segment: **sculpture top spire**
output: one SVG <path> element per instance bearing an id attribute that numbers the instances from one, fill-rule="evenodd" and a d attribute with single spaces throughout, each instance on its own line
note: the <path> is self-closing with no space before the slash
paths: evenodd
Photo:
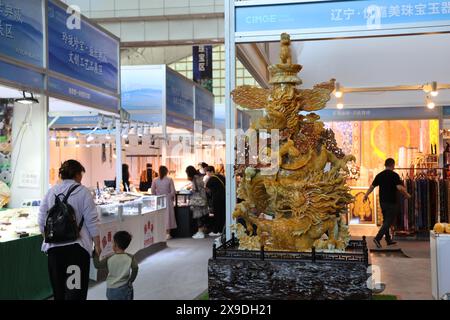
<path id="1" fill-rule="evenodd" d="M 303 82 L 296 75 L 302 70 L 302 66 L 298 64 L 292 64 L 292 57 L 290 45 L 291 45 L 290 35 L 286 33 L 281 34 L 280 47 L 280 63 L 278 64 L 269 66 L 269 71 L 271 76 L 270 83 L 273 84 L 290 84 L 299 85 Z"/>

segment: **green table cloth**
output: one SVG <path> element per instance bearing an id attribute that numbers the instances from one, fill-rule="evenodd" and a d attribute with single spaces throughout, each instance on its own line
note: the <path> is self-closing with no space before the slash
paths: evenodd
<path id="1" fill-rule="evenodd" d="M 23 299 L 30 300 L 45 299 L 53 295 L 48 274 L 47 265 L 47 256 L 41 252 L 41 246 L 43 239 L 41 235 L 19 239 L 0 243 L 0 299 L 11 299 L 16 300 Z"/>

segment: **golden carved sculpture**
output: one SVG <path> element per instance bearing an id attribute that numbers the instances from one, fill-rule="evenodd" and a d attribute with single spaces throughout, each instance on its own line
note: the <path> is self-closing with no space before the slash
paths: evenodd
<path id="1" fill-rule="evenodd" d="M 352 156 L 344 154 L 337 146 L 333 132 L 325 128 L 318 115 L 310 112 L 325 108 L 335 87 L 335 79 L 317 85 L 310 89 L 300 89 L 296 87 L 303 82 L 297 77 L 303 66 L 293 64 L 290 49 L 290 38 L 288 34 L 281 34 L 281 44 L 280 63 L 269 67 L 272 88 L 268 90 L 249 86 L 241 86 L 232 92 L 233 101 L 245 108 L 252 109 L 265 109 L 266 115 L 251 127 L 257 131 L 278 129 L 280 140 L 278 148 L 274 147 L 272 140 L 264 150 L 268 155 L 275 156 L 279 165 L 276 171 L 268 174 L 264 169 L 269 166 L 258 159 L 258 164 L 236 166 L 236 174 L 242 177 L 238 189 L 238 197 L 241 201 L 236 207 L 233 215 L 238 223 L 234 226 L 240 243 L 240 249 L 259 249 L 264 246 L 265 250 L 290 251 L 308 251 L 314 246 L 317 250 L 334 251 L 344 250 L 348 244 L 350 237 L 342 216 L 353 199 L 346 184 L 348 170 L 347 163 L 356 159 Z"/>

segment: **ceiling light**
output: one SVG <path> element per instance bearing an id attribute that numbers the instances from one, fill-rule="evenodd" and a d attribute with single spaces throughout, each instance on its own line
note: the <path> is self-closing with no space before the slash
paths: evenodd
<path id="1" fill-rule="evenodd" d="M 134 124 L 129 131 L 129 133 L 127 134 L 131 135 L 135 135 L 136 133 L 136 127 Z"/>
<path id="2" fill-rule="evenodd" d="M 88 136 L 86 140 L 87 142 L 91 142 L 95 139 L 94 138 L 91 134 L 89 135 Z"/>
<path id="3" fill-rule="evenodd" d="M 108 132 L 105 137 L 106 140 L 110 140 L 111 138 L 110 132 Z"/>
<path id="4" fill-rule="evenodd" d="M 92 146 L 89 144 L 87 144 L 86 147 L 89 148 Z"/>
<path id="5" fill-rule="evenodd" d="M 150 127 L 149 126 L 145 126 L 143 131 L 143 135 L 149 135 L 150 131 Z"/>
<path id="6" fill-rule="evenodd" d="M 30 97 L 27 97 L 25 91 L 23 91 L 23 96 L 24 97 L 15 99 L 15 102 L 27 105 L 30 105 L 34 103 L 39 103 L 39 102 L 35 97 L 34 99 L 33 93 L 30 93 Z"/>
<path id="7" fill-rule="evenodd" d="M 334 94 L 336 98 L 342 98 L 343 94 L 340 84 L 341 83 L 336 82 L 335 85 L 335 89 Z"/>
<path id="8" fill-rule="evenodd" d="M 338 108 L 336 109 L 343 109 L 344 107 L 344 103 L 342 98 L 340 98 L 337 103 L 336 107 Z"/>
<path id="9" fill-rule="evenodd" d="M 427 96 L 426 99 L 426 104 L 428 109 L 434 109 L 436 105 L 435 103 L 430 96 Z"/>
<path id="10" fill-rule="evenodd" d="M 129 123 L 123 128 L 122 133 L 122 137 L 126 139 L 128 138 L 128 136 L 130 129 L 130 125 Z"/>
<path id="11" fill-rule="evenodd" d="M 438 90 L 437 82 L 435 81 L 434 80 L 431 84 L 431 96 L 436 97 L 437 97 L 439 93 Z"/>
<path id="12" fill-rule="evenodd" d="M 76 139 L 76 137 L 73 131 L 72 130 L 69 134 L 69 135 L 67 139 L 69 141 L 75 141 Z"/>
<path id="13" fill-rule="evenodd" d="M 56 131 L 52 131 L 51 134 L 51 139 L 50 137 L 51 141 L 57 141 L 57 138 Z"/>

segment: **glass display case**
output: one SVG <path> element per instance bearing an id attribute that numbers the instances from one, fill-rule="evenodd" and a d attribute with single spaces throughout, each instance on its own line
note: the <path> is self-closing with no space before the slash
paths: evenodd
<path id="1" fill-rule="evenodd" d="M 38 223 L 38 207 L 31 207 L 33 208 L 9 209 L 0 211 L 0 242 L 4 242 L 34 235 L 40 234 Z"/>
<path id="2" fill-rule="evenodd" d="M 138 215 L 155 211 L 166 208 L 167 206 L 167 199 L 166 195 L 160 196 L 151 195 L 153 196 L 145 196 L 132 200 L 123 202 L 123 201 L 97 205 L 97 210 L 100 217 L 112 217 L 129 216 Z"/>

